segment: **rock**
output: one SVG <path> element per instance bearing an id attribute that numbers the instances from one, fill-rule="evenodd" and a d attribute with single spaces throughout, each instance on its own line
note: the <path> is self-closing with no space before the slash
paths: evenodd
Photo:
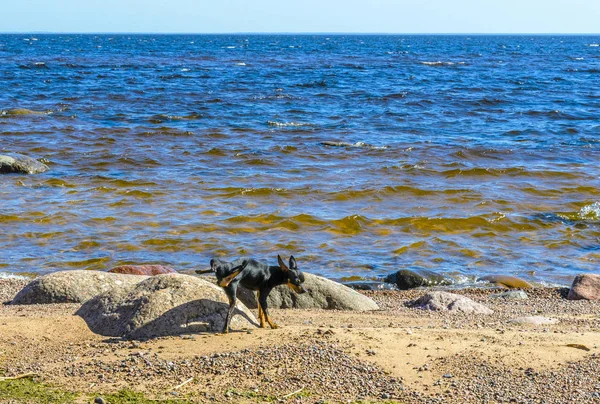
<path id="1" fill-rule="evenodd" d="M 299 295 L 294 292 L 286 285 L 282 285 L 273 289 L 268 298 L 269 307 L 278 308 L 293 308 L 310 309 L 314 308 L 344 310 L 368 311 L 379 309 L 378 305 L 371 299 L 364 295 L 341 284 L 325 278 L 309 273 L 304 273 L 305 277 L 305 281 L 303 285 L 307 292 Z"/>
<path id="2" fill-rule="evenodd" d="M 15 109 L 10 109 L 3 111 L 1 111 L 0 115 L 12 116 L 31 115 L 48 115 L 48 113 L 47 112 L 37 111 L 32 110 L 23 108 L 13 108 Z"/>
<path id="3" fill-rule="evenodd" d="M 512 290 L 510 291 L 505 292 L 501 293 L 498 293 L 490 295 L 491 298 L 497 298 L 509 300 L 521 300 L 528 299 L 528 297 L 527 293 L 521 290 Z"/>
<path id="4" fill-rule="evenodd" d="M 452 284 L 452 280 L 444 276 L 428 270 L 423 269 L 415 270 L 408 270 L 400 270 L 387 276 L 384 280 L 386 282 L 395 284 L 401 290 L 406 290 L 424 286 L 448 285 Z"/>
<path id="5" fill-rule="evenodd" d="M 176 273 L 178 272 L 170 267 L 159 265 L 123 265 L 112 268 L 107 272 L 114 273 L 136 275 L 141 275 L 152 276 L 161 274 Z"/>
<path id="6" fill-rule="evenodd" d="M 600 300 L 600 275 L 594 274 L 581 274 L 576 276 L 569 291 L 567 298 L 570 300 Z"/>
<path id="7" fill-rule="evenodd" d="M 46 172 L 49 168 L 44 164 L 30 157 L 18 154 L 12 154 L 10 155 L 0 155 L 0 173 L 5 174 L 10 173 L 32 174 Z"/>
<path id="8" fill-rule="evenodd" d="M 474 314 L 491 314 L 494 312 L 482 304 L 476 302 L 471 299 L 464 296 L 440 291 L 437 291 L 428 293 L 416 300 L 408 303 L 408 307 L 437 311 L 450 311 Z"/>
<path id="9" fill-rule="evenodd" d="M 201 332 L 220 332 L 224 326 L 225 316 L 229 305 L 227 297 L 220 287 L 197 277 L 179 274 L 163 274 L 146 278 L 138 284 L 112 290 L 97 296 L 85 303 L 76 314 L 82 317 L 92 331 L 103 336 L 122 337 L 132 339 L 144 339 L 162 336 L 187 334 Z M 246 306 L 238 302 L 234 316 L 231 322 L 232 329 L 239 329 L 257 325 L 256 319 Z"/>
<path id="10" fill-rule="evenodd" d="M 293 308 L 310 309 L 314 308 L 325 309 L 350 310 L 363 311 L 376 310 L 380 309 L 373 300 L 362 294 L 348 287 L 341 284 L 313 274 L 303 272 L 305 279 L 304 286 L 307 292 L 300 295 L 295 293 L 286 285 L 282 285 L 273 289 L 269 295 L 267 302 L 269 308 Z M 237 296 L 248 308 L 257 309 L 256 297 L 255 292 L 240 286 L 238 289 Z M 201 278 L 209 278 L 211 283 L 216 283 L 214 276 L 208 277 Z"/>
<path id="11" fill-rule="evenodd" d="M 509 288 L 518 288 L 523 289 L 534 288 L 531 284 L 517 277 L 504 275 L 489 275 L 476 279 L 479 281 L 487 281 L 491 283 Z"/>
<path id="12" fill-rule="evenodd" d="M 43 276 L 35 279 L 22 289 L 12 300 L 11 304 L 37 304 L 60 303 L 82 303 L 101 293 L 131 285 L 135 285 L 146 278 L 140 276 L 108 273 L 100 271 L 76 270 L 70 271 L 62 271 Z"/>
<path id="13" fill-rule="evenodd" d="M 516 318 L 509 320 L 509 322 L 519 324 L 543 325 L 555 324 L 560 321 L 557 319 L 539 316 L 528 316 Z"/>

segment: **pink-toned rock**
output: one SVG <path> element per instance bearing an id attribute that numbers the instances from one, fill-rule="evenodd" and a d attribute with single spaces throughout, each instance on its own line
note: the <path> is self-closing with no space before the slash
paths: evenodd
<path id="1" fill-rule="evenodd" d="M 152 276 L 161 274 L 178 273 L 173 268 L 165 266 L 159 265 L 123 265 L 111 269 L 107 272 L 113 273 L 139 275 Z"/>
<path id="2" fill-rule="evenodd" d="M 573 282 L 567 298 L 570 300 L 600 300 L 600 275 L 594 274 L 581 274 L 576 276 Z"/>

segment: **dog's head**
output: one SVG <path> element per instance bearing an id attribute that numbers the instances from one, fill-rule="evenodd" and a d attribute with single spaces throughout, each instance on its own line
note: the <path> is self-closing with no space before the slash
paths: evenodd
<path id="1" fill-rule="evenodd" d="M 301 294 L 306 292 L 305 288 L 302 285 L 305 279 L 303 273 L 298 269 L 296 261 L 294 257 L 290 255 L 289 262 L 289 267 L 283 262 L 282 258 L 278 254 L 278 262 L 280 267 L 284 273 L 287 273 L 288 277 L 287 285 L 298 294 Z"/>

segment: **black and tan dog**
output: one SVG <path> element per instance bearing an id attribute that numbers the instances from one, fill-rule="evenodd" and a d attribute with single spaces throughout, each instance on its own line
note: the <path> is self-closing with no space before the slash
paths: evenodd
<path id="1" fill-rule="evenodd" d="M 260 327 L 265 329 L 265 320 L 273 329 L 278 327 L 271 319 L 268 312 L 267 297 L 273 288 L 280 285 L 286 284 L 298 294 L 307 292 L 302 285 L 304 281 L 304 274 L 298 269 L 296 261 L 292 255 L 289 259 L 289 266 L 286 265 L 278 254 L 278 266 L 271 266 L 253 259 L 237 259 L 231 262 L 226 262 L 213 258 L 210 263 L 211 268 L 210 272 L 214 272 L 217 278 L 219 286 L 223 287 L 229 299 L 229 307 L 224 326 L 223 333 L 227 333 L 235 306 L 237 289 L 240 284 L 248 289 L 257 291 L 258 309 Z M 210 271 L 195 271 L 199 273 L 205 273 Z"/>

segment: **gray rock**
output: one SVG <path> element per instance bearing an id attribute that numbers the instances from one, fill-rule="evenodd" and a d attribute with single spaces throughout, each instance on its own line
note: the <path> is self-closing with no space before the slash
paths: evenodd
<path id="1" fill-rule="evenodd" d="M 361 311 L 378 310 L 379 308 L 373 300 L 362 294 L 344 285 L 316 275 L 304 272 L 305 278 L 303 285 L 308 292 L 298 295 L 286 285 L 282 285 L 273 289 L 269 295 L 267 302 L 270 308 L 278 308 L 285 309 L 290 308 L 311 309 L 315 308 L 322 309 L 352 310 Z M 249 308 L 256 309 L 257 305 L 255 292 L 240 286 L 237 293 L 237 297 Z M 208 277 L 211 283 L 216 283 L 214 276 Z"/>
<path id="2" fill-rule="evenodd" d="M 0 155 L 0 173 L 5 174 L 10 173 L 32 174 L 46 172 L 49 168 L 44 164 L 30 157 L 18 154 L 12 154 L 10 155 Z"/>
<path id="3" fill-rule="evenodd" d="M 557 319 L 539 316 L 527 316 L 525 317 L 521 317 L 509 320 L 509 322 L 519 324 L 543 325 L 547 325 L 554 324 L 558 323 L 560 321 Z"/>
<path id="4" fill-rule="evenodd" d="M 505 292 L 501 293 L 498 293 L 490 295 L 491 298 L 497 298 L 509 300 L 523 300 L 528 299 L 528 297 L 527 293 L 521 290 L 512 290 L 510 291 Z"/>
<path id="5" fill-rule="evenodd" d="M 378 310 L 378 305 L 371 299 L 364 295 L 341 284 L 319 276 L 304 272 L 305 278 L 303 285 L 307 291 L 305 294 L 297 294 L 290 289 L 287 285 L 282 285 L 277 287 L 270 293 L 268 301 L 269 307 L 278 308 L 294 308 L 309 309 L 314 308 L 363 311 Z"/>
<path id="6" fill-rule="evenodd" d="M 452 284 L 452 280 L 444 276 L 428 270 L 423 269 L 413 270 L 403 269 L 405 270 L 400 270 L 387 276 L 384 280 L 386 282 L 395 284 L 400 290 L 406 290 L 424 286 L 448 285 Z"/>
<path id="7" fill-rule="evenodd" d="M 440 291 L 434 291 L 426 294 L 415 301 L 409 302 L 408 306 L 410 307 L 435 311 L 446 311 L 459 312 L 471 314 L 491 314 L 494 312 L 485 306 L 470 299 L 464 296 Z"/>
<path id="8" fill-rule="evenodd" d="M 594 274 L 581 274 L 576 276 L 569 291 L 567 298 L 570 300 L 600 300 L 600 275 Z"/>
<path id="9" fill-rule="evenodd" d="M 12 300 L 11 304 L 37 304 L 60 303 L 82 303 L 101 293 L 130 285 L 134 285 L 147 278 L 146 276 L 118 274 L 98 271 L 80 270 L 74 270 L 70 271 L 62 271 L 43 276 L 35 279 L 22 289 Z"/>
<path id="10" fill-rule="evenodd" d="M 128 285 L 99 295 L 85 303 L 77 312 L 86 322 L 91 330 L 100 335 L 133 339 L 144 339 L 170 335 L 177 335 L 201 332 L 220 332 L 224 326 L 225 316 L 229 305 L 227 297 L 220 287 L 197 277 L 180 274 L 163 274 L 147 278 L 136 285 Z M 252 313 L 239 301 L 231 325 L 232 329 L 240 329 L 256 326 L 257 322 Z"/>

